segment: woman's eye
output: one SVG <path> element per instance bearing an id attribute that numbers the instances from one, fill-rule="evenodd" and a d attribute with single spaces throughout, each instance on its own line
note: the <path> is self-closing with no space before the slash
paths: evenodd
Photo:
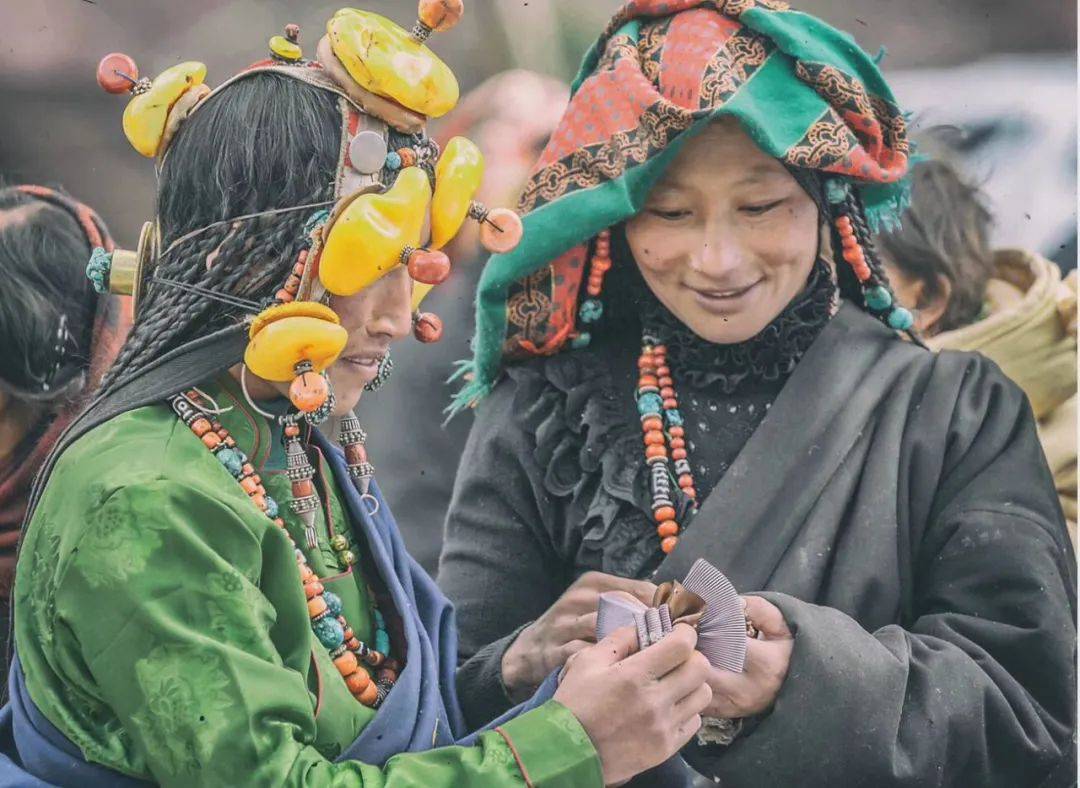
<path id="1" fill-rule="evenodd" d="M 650 213 L 662 219 L 672 221 L 686 218 L 691 212 L 687 210 L 673 209 L 657 209 L 650 209 Z"/>
<path id="2" fill-rule="evenodd" d="M 785 201 L 782 199 L 759 204 L 744 206 L 741 210 L 745 213 L 755 216 L 761 215 L 766 213 L 781 205 Z"/>

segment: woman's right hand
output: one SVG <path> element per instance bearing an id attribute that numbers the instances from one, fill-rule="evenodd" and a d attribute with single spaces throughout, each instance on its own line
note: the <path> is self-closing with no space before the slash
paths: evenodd
<path id="1" fill-rule="evenodd" d="M 504 653 L 501 664 L 503 684 L 513 702 L 519 702 L 529 697 L 551 672 L 563 666 L 571 656 L 594 643 L 600 593 L 623 591 L 650 605 L 657 586 L 647 581 L 623 578 L 598 572 L 587 572 L 577 579 L 544 614 L 523 630 Z"/>
<path id="2" fill-rule="evenodd" d="M 554 698 L 575 715 L 588 734 L 600 758 L 606 785 L 618 784 L 665 761 L 679 751 L 700 728 L 702 711 L 711 703 L 712 692 L 707 682 L 712 669 L 705 657 L 695 649 L 697 634 L 690 626 L 678 623 L 667 637 L 643 650 L 637 652 L 638 638 L 635 628 L 621 628 L 595 645 L 586 648 L 571 657 Z"/>

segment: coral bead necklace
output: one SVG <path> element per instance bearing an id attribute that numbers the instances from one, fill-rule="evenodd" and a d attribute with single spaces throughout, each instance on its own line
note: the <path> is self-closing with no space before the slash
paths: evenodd
<path id="1" fill-rule="evenodd" d="M 171 397 L 170 403 L 175 413 L 235 479 L 256 506 L 281 529 L 293 547 L 313 632 L 317 640 L 325 647 L 351 694 L 364 705 L 374 707 L 380 706 L 398 677 L 400 664 L 388 656 L 390 644 L 382 614 L 376 609 L 373 613 L 377 628 L 375 648 L 371 648 L 356 637 L 343 614 L 341 599 L 325 588 L 286 528 L 286 523 L 279 515 L 279 506 L 267 493 L 258 474 L 227 430 L 214 420 L 212 414 L 202 406 L 199 393 L 193 390 Z M 299 446 L 299 425 L 290 422 L 284 425 L 291 449 Z M 297 463 L 293 457 L 289 473 L 295 489 Z M 310 484 L 310 476 L 304 473 L 304 481 Z"/>
<path id="2" fill-rule="evenodd" d="M 636 397 L 642 427 L 646 461 L 649 466 L 649 476 L 653 515 L 663 553 L 669 553 L 676 547 L 681 530 L 672 494 L 672 480 L 675 479 L 683 494 L 690 498 L 696 508 L 696 490 L 686 447 L 684 421 L 678 407 L 678 401 L 670 368 L 667 363 L 667 348 L 654 337 L 645 332 L 642 342 L 642 351 L 638 361 L 639 374 Z"/>

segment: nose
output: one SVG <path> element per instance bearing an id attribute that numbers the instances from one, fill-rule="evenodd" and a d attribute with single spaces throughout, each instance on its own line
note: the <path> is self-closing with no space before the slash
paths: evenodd
<path id="1" fill-rule="evenodd" d="M 374 301 L 371 319 L 366 328 L 370 335 L 393 341 L 403 338 L 410 333 L 412 324 L 412 312 L 411 305 L 413 282 L 404 266 L 399 266 L 372 285 Z"/>
<path id="2" fill-rule="evenodd" d="M 721 279 L 740 270 L 744 256 L 742 247 L 736 235 L 730 227 L 719 221 L 710 221 L 702 232 L 699 252 L 692 257 L 691 268 L 712 279 Z"/>

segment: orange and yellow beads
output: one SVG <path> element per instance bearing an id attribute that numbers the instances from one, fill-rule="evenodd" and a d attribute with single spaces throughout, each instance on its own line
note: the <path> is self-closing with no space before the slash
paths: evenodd
<path id="1" fill-rule="evenodd" d="M 399 665 L 381 652 L 369 648 L 357 638 L 342 613 L 340 599 L 325 589 L 320 579 L 310 566 L 286 528 L 286 523 L 279 515 L 279 507 L 267 492 L 254 468 L 227 430 L 194 405 L 201 399 L 197 391 L 190 391 L 171 398 L 171 405 L 180 418 L 234 477 L 255 505 L 281 529 L 293 547 L 302 583 L 313 634 L 325 646 L 351 694 L 362 704 L 373 707 L 380 704 L 397 678 Z M 299 431 L 298 425 L 290 424 L 285 427 L 288 436 L 295 438 Z M 367 668 L 377 671 L 377 680 L 372 678 Z"/>
<path id="2" fill-rule="evenodd" d="M 665 346 L 646 335 L 638 362 L 639 376 L 637 391 L 637 402 L 641 420 L 646 461 L 649 466 L 653 516 L 663 552 L 670 553 L 678 543 L 680 529 L 672 493 L 671 481 L 673 477 L 685 496 L 696 501 L 696 493 L 685 441 L 685 429 L 667 359 Z"/>

